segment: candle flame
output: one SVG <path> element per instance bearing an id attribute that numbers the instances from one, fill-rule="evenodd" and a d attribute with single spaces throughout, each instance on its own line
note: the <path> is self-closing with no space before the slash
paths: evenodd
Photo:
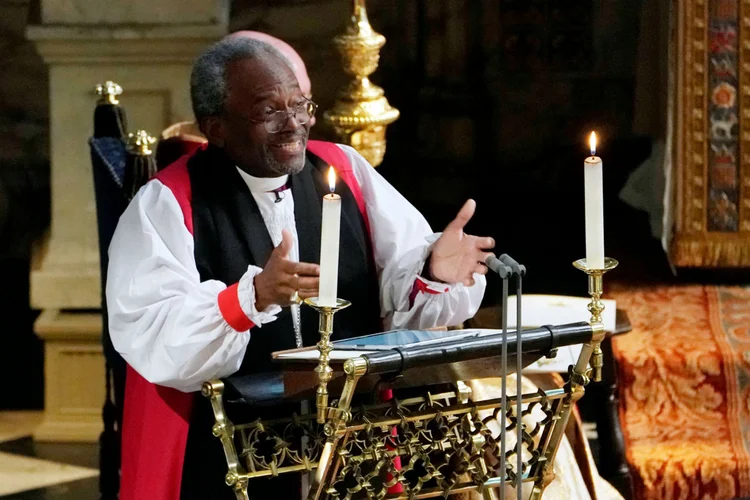
<path id="1" fill-rule="evenodd" d="M 336 180 L 336 176 L 335 171 L 333 167 L 329 167 L 328 176 L 328 182 L 331 193 L 335 191 Z"/>
<path id="2" fill-rule="evenodd" d="M 589 142 L 591 154 L 593 156 L 595 155 L 596 151 L 597 140 L 595 132 L 592 131 L 590 136 L 589 138 Z"/>

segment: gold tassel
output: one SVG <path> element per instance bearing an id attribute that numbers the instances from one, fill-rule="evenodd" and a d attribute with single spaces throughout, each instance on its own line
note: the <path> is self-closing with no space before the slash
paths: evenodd
<path id="1" fill-rule="evenodd" d="M 670 252 L 673 264 L 678 267 L 686 267 L 725 268 L 750 266 L 750 233 L 736 233 L 736 235 L 708 235 L 696 238 L 678 237 L 672 244 Z"/>

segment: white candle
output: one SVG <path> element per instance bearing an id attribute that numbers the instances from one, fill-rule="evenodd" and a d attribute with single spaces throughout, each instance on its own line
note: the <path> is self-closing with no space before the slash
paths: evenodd
<path id="1" fill-rule="evenodd" d="M 603 183 L 602 160 L 596 156 L 596 134 L 592 132 L 590 138 L 591 157 L 586 158 L 584 165 L 585 199 L 586 258 L 587 267 L 600 269 L 604 268 L 604 242 L 603 207 Z"/>
<path id="2" fill-rule="evenodd" d="M 321 239 L 320 270 L 320 278 L 318 300 L 320 306 L 335 306 L 337 301 L 338 264 L 339 260 L 340 224 L 341 206 L 341 197 L 334 193 L 336 179 L 334 169 L 329 166 L 328 179 L 331 192 L 323 197 Z"/>

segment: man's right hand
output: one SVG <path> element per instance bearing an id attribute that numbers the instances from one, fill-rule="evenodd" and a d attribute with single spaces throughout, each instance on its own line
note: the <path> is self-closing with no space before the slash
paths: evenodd
<path id="1" fill-rule="evenodd" d="M 293 244 L 293 237 L 285 228 L 282 232 L 282 241 L 273 251 L 263 271 L 254 278 L 255 294 L 255 306 L 257 311 L 263 311 L 269 306 L 275 304 L 283 307 L 289 305 L 296 290 L 300 299 L 317 296 L 319 287 L 319 264 L 299 263 L 288 260 L 288 256 Z"/>

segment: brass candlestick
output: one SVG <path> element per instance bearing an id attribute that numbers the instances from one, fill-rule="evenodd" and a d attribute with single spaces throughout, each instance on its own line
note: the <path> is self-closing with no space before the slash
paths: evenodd
<path id="1" fill-rule="evenodd" d="M 597 268 L 589 267 L 586 259 L 579 259 L 573 263 L 574 267 L 585 272 L 588 276 L 588 292 L 592 299 L 588 306 L 591 315 L 590 324 L 599 326 L 596 330 L 604 332 L 602 317 L 602 313 L 605 308 L 601 298 L 603 291 L 603 274 L 617 267 L 618 261 L 612 258 L 604 257 L 604 268 Z M 601 371 L 603 364 L 603 357 L 600 345 L 604 337 L 595 336 L 592 340 L 593 349 L 590 361 L 592 373 L 592 379 L 596 382 L 601 381 Z"/>
<path id="2" fill-rule="evenodd" d="M 351 302 L 338 298 L 336 306 L 320 306 L 318 297 L 305 299 L 304 303 L 317 311 L 319 315 L 319 326 L 320 340 L 317 345 L 319 352 L 319 363 L 315 370 L 318 376 L 319 385 L 316 394 L 317 421 L 320 425 L 326 423 L 328 404 L 328 396 L 327 383 L 331 380 L 332 370 L 329 364 L 329 356 L 333 346 L 330 340 L 330 336 L 333 331 L 333 315 L 337 312 L 350 306 Z"/>

